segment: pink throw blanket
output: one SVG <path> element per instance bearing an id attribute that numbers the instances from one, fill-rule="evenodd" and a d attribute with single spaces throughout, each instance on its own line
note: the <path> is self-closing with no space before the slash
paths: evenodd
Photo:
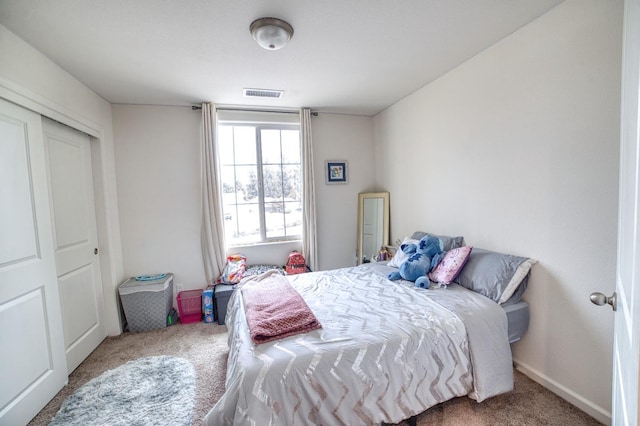
<path id="1" fill-rule="evenodd" d="M 298 292 L 294 289 L 286 278 L 276 271 L 268 271 L 262 274 L 245 278 L 242 282 L 241 289 L 244 302 L 246 317 L 252 340 L 255 344 L 264 343 L 297 334 L 305 333 L 322 327 L 318 320 Z"/>

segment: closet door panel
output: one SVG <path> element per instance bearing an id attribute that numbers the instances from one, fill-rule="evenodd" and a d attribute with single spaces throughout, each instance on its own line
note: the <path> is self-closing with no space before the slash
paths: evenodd
<path id="1" fill-rule="evenodd" d="M 2 350 L 0 398 L 0 424 L 26 424 L 67 382 L 67 370 L 64 349 L 59 295 L 55 267 L 50 206 L 42 128 L 40 116 L 8 102 L 0 100 L 0 325 L 0 346 Z"/>
<path id="2" fill-rule="evenodd" d="M 106 338 L 106 328 L 104 324 L 104 307 L 96 225 L 91 158 L 91 141 L 89 136 L 49 119 L 43 119 L 43 125 L 54 230 L 54 237 L 56 268 L 61 301 L 66 358 L 69 374 Z"/>

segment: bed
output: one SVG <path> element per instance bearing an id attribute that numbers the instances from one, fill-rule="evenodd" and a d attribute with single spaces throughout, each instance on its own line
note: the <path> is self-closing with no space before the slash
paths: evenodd
<path id="1" fill-rule="evenodd" d="M 418 289 L 409 281 L 389 281 L 386 277 L 393 267 L 382 263 L 370 263 L 355 267 L 296 275 L 287 278 L 322 324 L 320 329 L 263 344 L 253 344 L 245 316 L 242 293 L 236 290 L 229 301 L 227 316 L 229 352 L 225 393 L 205 417 L 205 425 L 240 424 L 302 425 L 311 424 L 330 424 L 365 425 L 400 422 L 452 398 L 466 395 L 478 402 L 513 389 L 513 374 L 510 342 L 520 339 L 528 324 L 528 304 L 519 300 L 512 300 L 503 306 L 486 296 L 454 283 L 445 288 Z"/>

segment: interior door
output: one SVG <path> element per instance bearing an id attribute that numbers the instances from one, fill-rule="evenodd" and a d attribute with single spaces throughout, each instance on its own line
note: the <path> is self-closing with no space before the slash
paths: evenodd
<path id="1" fill-rule="evenodd" d="M 61 304 L 65 346 L 68 372 L 72 372 L 106 337 L 106 328 L 104 324 L 104 308 L 98 248 L 90 148 L 91 142 L 89 136 L 43 117 L 43 125 L 47 158 L 48 177 L 52 210 L 55 257 Z"/>
<path id="2" fill-rule="evenodd" d="M 55 268 L 49 198 L 47 184 L 45 156 L 40 116 L 0 99 L 0 347 L 2 351 L 0 365 L 0 424 L 13 425 L 27 424 L 66 383 L 67 375 L 59 297 Z"/>
<path id="3" fill-rule="evenodd" d="M 626 0 L 625 5 L 623 48 L 622 95 L 621 114 L 621 155 L 617 277 L 616 281 L 617 307 L 615 315 L 613 370 L 612 425 L 637 425 L 639 420 L 638 409 L 640 402 L 638 398 L 640 351 L 639 347 L 640 321 L 640 212 L 638 204 L 640 200 L 640 167 L 639 160 L 640 148 L 639 125 L 640 53 L 640 0 Z"/>

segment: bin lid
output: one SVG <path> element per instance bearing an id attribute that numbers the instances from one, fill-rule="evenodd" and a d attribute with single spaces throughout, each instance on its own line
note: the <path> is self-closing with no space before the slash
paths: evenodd
<path id="1" fill-rule="evenodd" d="M 169 284 L 173 278 L 173 273 L 167 273 L 165 277 L 157 280 L 139 281 L 134 277 L 132 277 L 119 286 L 119 294 L 122 295 L 130 294 L 140 292 L 155 292 L 164 291 L 169 285 Z"/>
<path id="2" fill-rule="evenodd" d="M 220 296 L 225 296 L 223 295 L 228 294 L 230 296 L 237 287 L 237 285 L 218 284 L 214 286 L 214 292 L 217 298 L 220 294 Z"/>

